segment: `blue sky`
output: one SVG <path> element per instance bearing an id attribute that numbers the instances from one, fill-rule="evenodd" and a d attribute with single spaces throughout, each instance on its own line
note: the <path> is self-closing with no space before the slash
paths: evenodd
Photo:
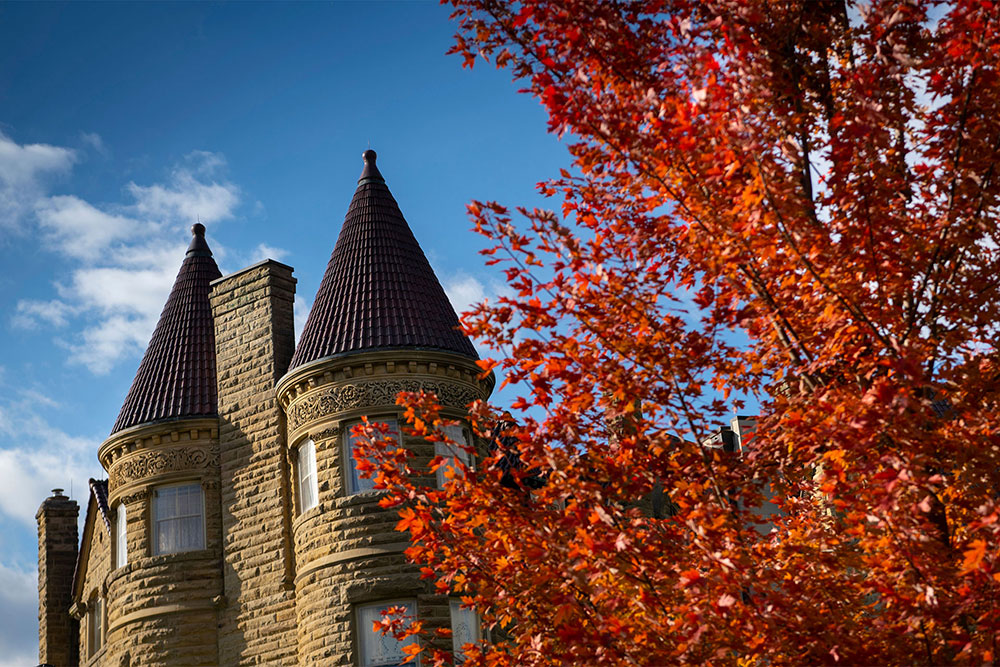
<path id="1" fill-rule="evenodd" d="M 379 152 L 379 168 L 457 308 L 503 289 L 477 253 L 484 241 L 470 231 L 464 205 L 474 198 L 540 205 L 533 186 L 569 162 L 563 145 L 545 132 L 545 113 L 533 99 L 517 95 L 508 74 L 482 65 L 463 71 L 459 58 L 445 55 L 454 31 L 446 9 L 430 3 L 316 4 L 7 4 L 0 4 L 0 300 L 0 666 L 34 664 L 36 648 L 35 510 L 52 487 L 66 487 L 85 506 L 87 478 L 103 476 L 95 452 L 112 426 L 187 245 L 190 225 L 200 216 L 224 274 L 269 256 L 294 266 L 298 282 L 297 314 L 300 327 L 329 257 L 361 169 L 361 152 L 370 145 Z"/>

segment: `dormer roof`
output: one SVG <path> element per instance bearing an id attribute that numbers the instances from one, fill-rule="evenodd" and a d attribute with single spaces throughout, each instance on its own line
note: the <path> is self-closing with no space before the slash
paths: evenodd
<path id="1" fill-rule="evenodd" d="M 457 315 L 379 171 L 374 150 L 364 152 L 364 167 L 337 241 L 292 360 L 289 370 L 320 359 L 358 352 L 395 349 L 423 349 L 451 352 L 474 360 L 479 358 L 469 338 L 461 331 Z"/>
<path id="2" fill-rule="evenodd" d="M 210 282 L 222 276 L 205 239 L 205 227 L 199 223 L 192 227 L 193 237 L 146 351 L 111 434 L 142 424 L 186 417 L 211 416 L 217 414 L 216 366 L 214 326 L 209 299 Z"/>

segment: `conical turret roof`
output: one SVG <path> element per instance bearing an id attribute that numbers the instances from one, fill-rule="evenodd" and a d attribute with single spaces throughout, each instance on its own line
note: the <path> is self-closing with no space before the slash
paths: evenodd
<path id="1" fill-rule="evenodd" d="M 290 370 L 318 359 L 354 352 L 401 348 L 442 350 L 477 360 L 478 356 L 469 338 L 460 330 L 457 315 L 377 168 L 375 150 L 364 152 L 364 169 L 290 366 Z"/>
<path id="2" fill-rule="evenodd" d="M 210 282 L 222 276 L 205 239 L 205 227 L 199 223 L 192 227 L 193 237 L 172 289 L 112 432 L 113 434 L 136 425 L 169 419 L 216 415 L 217 409 L 216 366 L 214 328 L 209 298 Z"/>

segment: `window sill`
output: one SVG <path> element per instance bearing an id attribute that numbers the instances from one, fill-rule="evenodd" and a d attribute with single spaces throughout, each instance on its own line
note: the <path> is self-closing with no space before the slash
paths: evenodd
<path id="1" fill-rule="evenodd" d="M 91 665 L 97 665 L 101 664 L 101 662 L 106 652 L 107 647 L 105 643 L 98 651 L 88 658 L 84 665 L 88 667 Z"/>
<path id="2" fill-rule="evenodd" d="M 388 493 L 385 490 L 371 489 L 336 498 L 333 503 L 335 508 L 343 508 L 376 503 Z"/>
<path id="3" fill-rule="evenodd" d="M 325 510 L 324 503 L 320 502 L 315 506 L 301 513 L 293 519 L 292 526 L 293 532 L 302 524 L 309 521 L 309 520 L 322 514 Z"/>

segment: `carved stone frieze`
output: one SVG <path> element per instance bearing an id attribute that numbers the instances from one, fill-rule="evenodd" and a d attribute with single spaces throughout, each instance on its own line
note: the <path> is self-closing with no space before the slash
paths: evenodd
<path id="1" fill-rule="evenodd" d="M 338 424 L 337 426 L 331 427 L 315 433 L 310 434 L 313 440 L 327 440 L 339 438 L 342 430 Z"/>
<path id="2" fill-rule="evenodd" d="M 142 489 L 132 493 L 121 497 L 119 501 L 127 504 L 131 504 L 138 501 L 144 500 L 149 497 L 149 489 Z"/>
<path id="3" fill-rule="evenodd" d="M 109 476 L 111 488 L 168 472 L 209 469 L 219 467 L 219 451 L 217 447 L 176 447 L 168 449 L 149 451 L 133 456 L 125 457 L 116 461 L 109 472 Z"/>
<path id="4" fill-rule="evenodd" d="M 318 418 L 344 411 L 369 406 L 394 405 L 398 393 L 405 391 L 413 392 L 422 390 L 434 393 L 443 406 L 464 408 L 471 402 L 483 396 L 468 385 L 436 380 L 398 379 L 361 382 L 324 388 L 320 391 L 312 392 L 294 401 L 287 411 L 289 430 L 292 431 Z"/>

